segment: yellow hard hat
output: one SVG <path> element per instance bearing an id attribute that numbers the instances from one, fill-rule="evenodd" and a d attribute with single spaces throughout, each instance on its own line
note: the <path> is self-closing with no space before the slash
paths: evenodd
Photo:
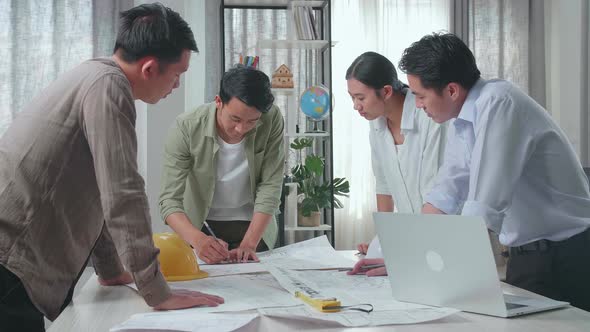
<path id="1" fill-rule="evenodd" d="M 161 271 L 167 281 L 183 281 L 208 277 L 208 273 L 200 270 L 194 253 L 191 247 L 186 244 L 176 233 L 154 233 L 153 238 L 155 246 L 159 248 L 160 252 L 158 257 Z"/>

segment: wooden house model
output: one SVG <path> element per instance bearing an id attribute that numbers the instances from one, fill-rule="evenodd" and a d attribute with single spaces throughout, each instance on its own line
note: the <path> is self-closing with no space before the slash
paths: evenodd
<path id="1" fill-rule="evenodd" d="M 272 76 L 272 80 L 271 84 L 272 88 L 293 88 L 294 86 L 293 79 L 293 75 L 288 67 L 284 64 L 280 65 L 274 72 Z"/>

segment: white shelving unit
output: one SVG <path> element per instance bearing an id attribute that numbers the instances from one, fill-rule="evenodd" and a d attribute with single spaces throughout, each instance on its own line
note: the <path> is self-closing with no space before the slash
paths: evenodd
<path id="1" fill-rule="evenodd" d="M 294 96 L 295 92 L 295 89 L 293 88 L 273 88 L 271 89 L 272 93 L 276 96 L 279 95 L 290 96 Z"/>
<path id="2" fill-rule="evenodd" d="M 275 48 L 276 49 L 323 49 L 329 46 L 330 42 L 326 40 L 304 40 L 287 39 L 283 40 L 260 40 L 257 45 L 258 48 L 263 49 Z M 337 42 L 332 42 L 331 45 L 334 46 Z"/>
<path id="3" fill-rule="evenodd" d="M 224 4 L 226 7 L 235 6 L 258 7 L 266 7 L 273 8 L 271 7 L 280 8 L 284 8 L 288 6 L 290 0 L 224 0 Z"/>
<path id="4" fill-rule="evenodd" d="M 285 230 L 288 231 L 331 231 L 332 229 L 333 228 L 329 225 L 324 224 L 316 227 L 307 227 L 297 226 L 293 227 L 289 226 L 285 227 Z"/>
<path id="5" fill-rule="evenodd" d="M 312 51 L 322 58 L 317 74 L 320 80 L 312 84 L 323 84 L 329 87 L 331 83 L 331 47 L 336 44 L 330 38 L 330 0 L 315 1 L 305 0 L 223 0 L 222 8 L 286 10 L 287 19 L 286 34 L 278 37 L 281 39 L 260 39 L 256 41 L 254 49 L 240 50 L 259 54 L 265 50 L 295 50 L 295 52 L 303 52 Z M 331 119 L 319 130 L 326 129 L 326 132 L 305 132 L 308 128 L 306 120 L 300 123 L 300 111 L 298 105 L 298 89 L 292 88 L 273 88 L 272 93 L 288 106 L 284 109 L 285 121 L 285 145 L 288 150 L 289 145 L 294 139 L 303 137 L 314 138 L 314 152 L 317 146 L 324 150 L 323 157 L 327 159 L 325 172 L 328 179 L 333 178 L 332 162 Z M 322 225 L 315 227 L 303 227 L 297 225 L 297 183 L 285 183 L 286 193 L 282 210 L 285 235 L 294 238 L 295 233 L 304 232 L 330 232 L 333 243 L 333 209 L 322 213 Z M 320 35 L 327 38 L 319 40 L 315 39 L 303 40 L 297 38 L 293 7 L 313 7 L 315 19 L 318 23 L 316 31 L 320 31 Z M 270 77 L 272 72 L 266 72 Z M 287 63 L 290 68 L 294 68 Z M 308 27 L 311 25 L 303 24 Z"/>
<path id="6" fill-rule="evenodd" d="M 288 137 L 294 138 L 303 137 L 329 137 L 331 136 L 330 133 L 324 132 L 306 132 L 302 133 L 286 134 L 283 136 Z"/>

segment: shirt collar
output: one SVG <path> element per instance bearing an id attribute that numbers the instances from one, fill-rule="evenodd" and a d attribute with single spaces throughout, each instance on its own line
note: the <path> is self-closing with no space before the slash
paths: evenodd
<path id="1" fill-rule="evenodd" d="M 415 96 L 407 89 L 404 89 L 405 97 L 401 122 L 401 130 L 406 131 L 414 131 L 417 125 L 416 122 L 416 117 L 414 113 L 416 112 Z"/>
<path id="2" fill-rule="evenodd" d="M 462 106 L 459 114 L 457 118 L 467 122 L 473 123 L 471 125 L 475 125 L 476 116 L 475 111 L 475 103 L 478 98 L 480 94 L 482 89 L 486 82 L 484 79 L 480 78 L 475 84 L 469 91 L 466 99 Z"/>
<path id="3" fill-rule="evenodd" d="M 206 124 L 205 129 L 205 136 L 215 138 L 217 137 L 216 120 L 216 104 L 213 102 L 208 105 L 207 111 L 207 115 L 205 117 Z"/>
<path id="4" fill-rule="evenodd" d="M 415 96 L 406 88 L 404 90 L 405 94 L 405 98 L 403 106 L 401 123 L 399 128 L 403 131 L 412 131 L 416 129 L 416 118 L 414 114 L 416 110 L 415 101 Z M 373 121 L 375 130 L 380 131 L 387 130 L 387 120 L 385 116 L 382 116 L 372 121 Z"/>

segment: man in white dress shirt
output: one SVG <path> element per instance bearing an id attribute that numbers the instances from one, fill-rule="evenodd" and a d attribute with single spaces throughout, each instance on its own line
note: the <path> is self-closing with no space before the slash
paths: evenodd
<path id="1" fill-rule="evenodd" d="M 400 62 L 400 69 L 408 74 L 409 85 L 416 98 L 416 106 L 422 108 L 438 124 L 455 118 L 450 126 L 444 161 L 431 191 L 427 194 L 422 212 L 483 216 L 489 229 L 497 233 L 502 244 L 510 247 L 506 278 L 508 283 L 558 300 L 564 300 L 585 310 L 590 310 L 590 197 L 589 186 L 581 164 L 565 134 L 552 119 L 547 111 L 512 83 L 502 80 L 481 80 L 473 54 L 459 38 L 452 34 L 433 34 L 426 36 L 406 49 Z"/>

